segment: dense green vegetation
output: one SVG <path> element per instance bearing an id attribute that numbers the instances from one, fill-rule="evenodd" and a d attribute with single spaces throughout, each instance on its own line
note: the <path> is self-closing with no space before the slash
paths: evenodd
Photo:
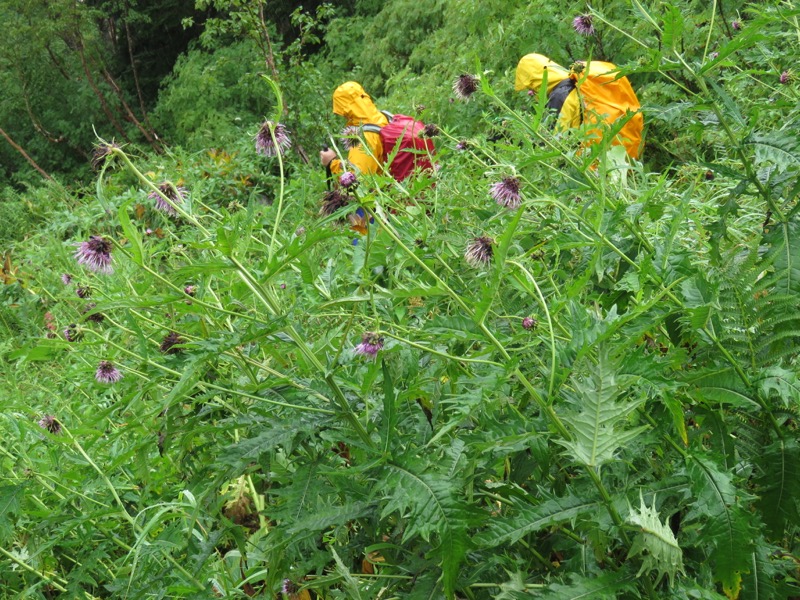
<path id="1" fill-rule="evenodd" d="M 191 11 L 182 2 L 0 2 L 0 131 L 0 242 L 3 250 L 0 289 L 0 596 L 10 598 L 606 598 L 763 599 L 800 597 L 800 477 L 798 347 L 800 340 L 800 152 L 798 86 L 793 74 L 800 47 L 800 8 L 789 2 L 604 2 L 565 13 L 561 2 L 360 0 L 332 5 L 199 0 Z M 332 215 L 320 210 L 327 183 L 315 157 L 321 144 L 338 144 L 342 123 L 330 113 L 330 92 L 347 79 L 361 80 L 382 107 L 439 125 L 437 171 L 399 184 L 383 176 L 361 183 Z M 541 96 L 513 93 L 513 71 L 519 57 L 536 50 L 565 65 L 588 56 L 615 61 L 631 80 L 642 102 L 647 126 L 644 161 L 632 164 L 608 142 L 582 148 L 582 130 L 554 134 Z M 288 129 L 292 149 L 271 158 L 257 154 L 253 140 L 266 118 Z M 492 200 L 490 187 L 512 176 L 520 182 L 521 206 L 510 211 Z M 467 102 L 453 95 L 453 80 L 464 72 L 477 75 L 481 88 Z M 590 15 L 595 33 L 581 37 L 571 24 L 578 14 Z"/>

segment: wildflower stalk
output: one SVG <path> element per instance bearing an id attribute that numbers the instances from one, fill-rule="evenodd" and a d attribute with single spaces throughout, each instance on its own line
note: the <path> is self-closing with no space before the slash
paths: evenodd
<path id="1" fill-rule="evenodd" d="M 507 263 L 515 266 L 525 274 L 528 280 L 534 287 L 537 297 L 546 317 L 550 339 L 551 358 L 550 373 L 550 377 L 548 387 L 548 398 L 551 403 L 553 402 L 553 395 L 555 379 L 556 353 L 554 330 L 549 310 L 543 295 L 533 275 L 521 264 L 510 259 Z M 527 287 L 522 279 L 518 276 L 514 278 L 524 287 Z"/>
<path id="2" fill-rule="evenodd" d="M 786 218 L 781 210 L 775 203 L 770 193 L 756 175 L 753 170 L 751 162 L 745 153 L 722 112 L 717 102 L 711 101 L 708 105 L 717 118 L 735 152 L 740 159 L 748 180 L 754 184 L 760 195 L 766 202 L 769 208 L 781 223 L 786 223 Z M 705 78 L 698 75 L 679 52 L 674 52 L 678 59 L 687 71 L 696 82 L 705 96 L 711 98 L 712 94 L 709 89 Z M 699 96 L 695 92 L 692 96 Z"/>
<path id="3" fill-rule="evenodd" d="M 426 345 L 417 343 L 388 331 L 381 330 L 379 334 L 399 341 L 406 345 L 419 349 L 427 353 L 458 362 L 482 364 L 492 365 L 498 367 L 504 367 L 501 363 L 489 360 L 469 358 L 462 356 L 454 356 L 444 352 L 438 351 Z"/>
<path id="4" fill-rule="evenodd" d="M 272 235 L 269 246 L 268 257 L 271 261 L 274 251 L 274 245 L 277 238 L 277 234 L 281 219 L 284 199 L 285 179 L 282 152 L 278 150 L 277 156 L 279 167 L 279 192 L 278 205 Z M 279 86 L 268 76 L 262 75 L 274 92 L 276 99 L 275 117 L 272 122 L 277 124 L 283 115 L 284 105 L 281 91 Z M 270 126 L 270 136 L 275 149 L 279 148 L 278 142 L 275 135 L 275 130 L 274 126 Z"/>
<path id="5" fill-rule="evenodd" d="M 317 412 L 325 414 L 335 414 L 334 411 L 310 406 L 303 406 L 277 401 L 238 390 L 225 388 L 209 382 L 201 381 L 197 385 L 201 387 L 211 389 L 231 395 L 235 395 L 277 406 L 310 412 Z M 160 370 L 180 378 L 184 374 L 149 359 L 145 358 L 134 352 L 123 347 L 104 337 L 99 333 L 89 329 L 88 331 L 100 338 L 106 343 L 124 353 L 140 361 Z"/>
<path id="6" fill-rule="evenodd" d="M 473 312 L 456 292 L 449 287 L 433 270 L 412 251 L 407 247 L 389 223 L 379 215 L 377 211 L 368 211 L 382 225 L 393 240 L 405 253 L 436 281 L 438 285 L 444 289 L 456 303 L 476 324 L 483 333 L 499 351 L 505 360 L 509 361 L 511 358 L 504 346 L 493 334 L 483 322 L 476 320 Z M 559 434 L 567 440 L 571 440 L 572 436 L 551 406 L 544 400 L 540 394 L 518 367 L 514 367 L 513 373 L 537 404 L 546 414 L 555 427 Z M 527 406 L 527 400 L 520 400 L 520 410 Z"/>
<path id="7" fill-rule="evenodd" d="M 187 294 L 184 289 L 174 284 L 157 272 L 141 263 L 140 267 L 166 285 L 187 299 L 200 306 L 232 316 L 256 322 L 265 325 L 269 325 L 269 323 L 258 318 L 247 314 L 230 311 L 221 307 L 212 305 L 202 301 Z M 133 260 L 129 252 L 117 243 L 117 248 L 130 259 Z"/>
<path id="8" fill-rule="evenodd" d="M 122 516 L 134 529 L 137 527 L 133 518 L 128 512 L 121 500 L 117 492 L 115 487 L 105 474 L 85 451 L 81 445 L 64 424 L 62 424 L 62 429 L 79 452 L 93 469 L 96 471 L 111 493 L 115 501 L 118 505 Z"/>
<path id="9" fill-rule="evenodd" d="M 254 367 L 267 373 L 284 383 L 302 391 L 327 403 L 331 403 L 331 400 L 317 391 L 307 387 L 284 374 L 268 366 L 245 355 L 238 351 L 234 353 L 230 351 L 222 351 L 221 354 L 242 362 L 242 367 L 247 369 L 248 373 L 253 373 L 250 367 Z M 149 318 L 145 315 L 133 309 L 130 309 L 132 314 L 143 321 L 160 328 L 161 324 Z M 133 335 L 137 334 L 132 330 L 127 328 L 107 316 L 110 323 L 121 330 Z M 251 379 L 254 384 L 259 382 L 252 374 Z M 158 346 L 157 342 L 153 341 L 154 346 Z M 232 325 L 229 330 L 234 331 Z"/>

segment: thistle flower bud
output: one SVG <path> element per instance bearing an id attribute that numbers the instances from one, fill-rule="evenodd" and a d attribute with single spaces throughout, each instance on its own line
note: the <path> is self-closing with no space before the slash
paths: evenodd
<path id="1" fill-rule="evenodd" d="M 183 187 L 176 186 L 168 182 L 163 182 L 158 186 L 158 192 L 153 191 L 148 194 L 148 199 L 155 201 L 155 208 L 160 211 L 171 216 L 177 216 L 177 212 L 173 205 L 183 204 L 184 199 L 188 197 L 188 191 Z"/>
<path id="2" fill-rule="evenodd" d="M 60 423 L 54 416 L 50 415 L 45 415 L 38 422 L 38 424 L 41 428 L 45 429 L 54 435 L 58 435 L 62 432 L 62 427 Z"/>
<path id="3" fill-rule="evenodd" d="M 368 332 L 363 334 L 361 343 L 357 344 L 354 350 L 356 354 L 367 356 L 371 358 L 375 358 L 378 352 L 383 349 L 384 343 L 384 338 L 373 332 Z"/>
<path id="4" fill-rule="evenodd" d="M 177 346 L 186 343 L 186 340 L 180 336 L 177 332 L 169 332 L 162 341 L 159 348 L 162 353 L 167 354 L 180 354 L 184 349 Z"/>
<path id="5" fill-rule="evenodd" d="M 521 203 L 520 182 L 518 178 L 514 177 L 506 177 L 501 181 L 496 183 L 491 186 L 490 193 L 491 197 L 500 205 L 513 210 L 519 207 Z"/>
<path id="6" fill-rule="evenodd" d="M 478 267 L 488 265 L 491 261 L 493 257 L 493 248 L 494 240 L 488 236 L 474 237 L 467 247 L 464 257 L 468 264 L 474 267 Z"/>
<path id="7" fill-rule="evenodd" d="M 355 173 L 347 171 L 340 176 L 339 181 L 342 187 L 347 188 L 356 187 L 358 182 Z"/>

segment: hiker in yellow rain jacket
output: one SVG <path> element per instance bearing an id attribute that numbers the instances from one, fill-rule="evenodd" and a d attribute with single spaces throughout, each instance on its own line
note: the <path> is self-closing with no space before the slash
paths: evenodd
<path id="1" fill-rule="evenodd" d="M 388 118 L 376 108 L 371 98 L 357 82 L 350 81 L 338 86 L 333 95 L 333 113 L 345 117 L 346 121 L 346 126 L 359 128 L 363 125 L 370 124 L 382 127 L 388 124 Z M 346 170 L 350 170 L 360 174 L 371 174 L 379 172 L 382 167 L 379 161 L 383 154 L 383 149 L 380 134 L 363 130 L 361 134 L 369 151 L 360 144 L 356 144 L 351 147 L 344 165 L 336 156 L 335 152 L 330 149 L 321 151 L 320 158 L 323 166 L 330 165 L 331 173 L 338 174 Z"/>
<path id="2" fill-rule="evenodd" d="M 601 61 L 579 62 L 570 71 L 542 55 L 533 53 L 525 56 L 518 63 L 515 78 L 515 89 L 519 91 L 527 89 L 537 94 L 546 76 L 548 100 L 548 107 L 558 112 L 557 129 L 561 131 L 587 123 L 604 123 L 608 127 L 616 127 L 615 122 L 622 118 L 627 119 L 616 134 L 612 144 L 623 144 L 630 158 L 641 158 L 643 119 L 639 102 L 627 78 L 618 76 L 618 68 L 611 63 Z M 596 143 L 602 137 L 604 128 L 592 128 L 587 133 L 591 139 L 586 143 Z"/>

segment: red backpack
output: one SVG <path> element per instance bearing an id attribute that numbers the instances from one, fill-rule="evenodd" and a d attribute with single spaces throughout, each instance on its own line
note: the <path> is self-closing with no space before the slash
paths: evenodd
<path id="1" fill-rule="evenodd" d="M 429 157 L 435 153 L 435 147 L 433 139 L 422 137 L 421 133 L 425 127 L 424 123 L 406 115 L 389 113 L 382 111 L 387 117 L 390 123 L 382 127 L 371 124 L 364 124 L 363 129 L 380 135 L 383 147 L 383 155 L 380 161 L 388 165 L 388 171 L 396 181 L 404 181 L 415 169 L 426 170 L 432 170 L 433 166 Z"/>

